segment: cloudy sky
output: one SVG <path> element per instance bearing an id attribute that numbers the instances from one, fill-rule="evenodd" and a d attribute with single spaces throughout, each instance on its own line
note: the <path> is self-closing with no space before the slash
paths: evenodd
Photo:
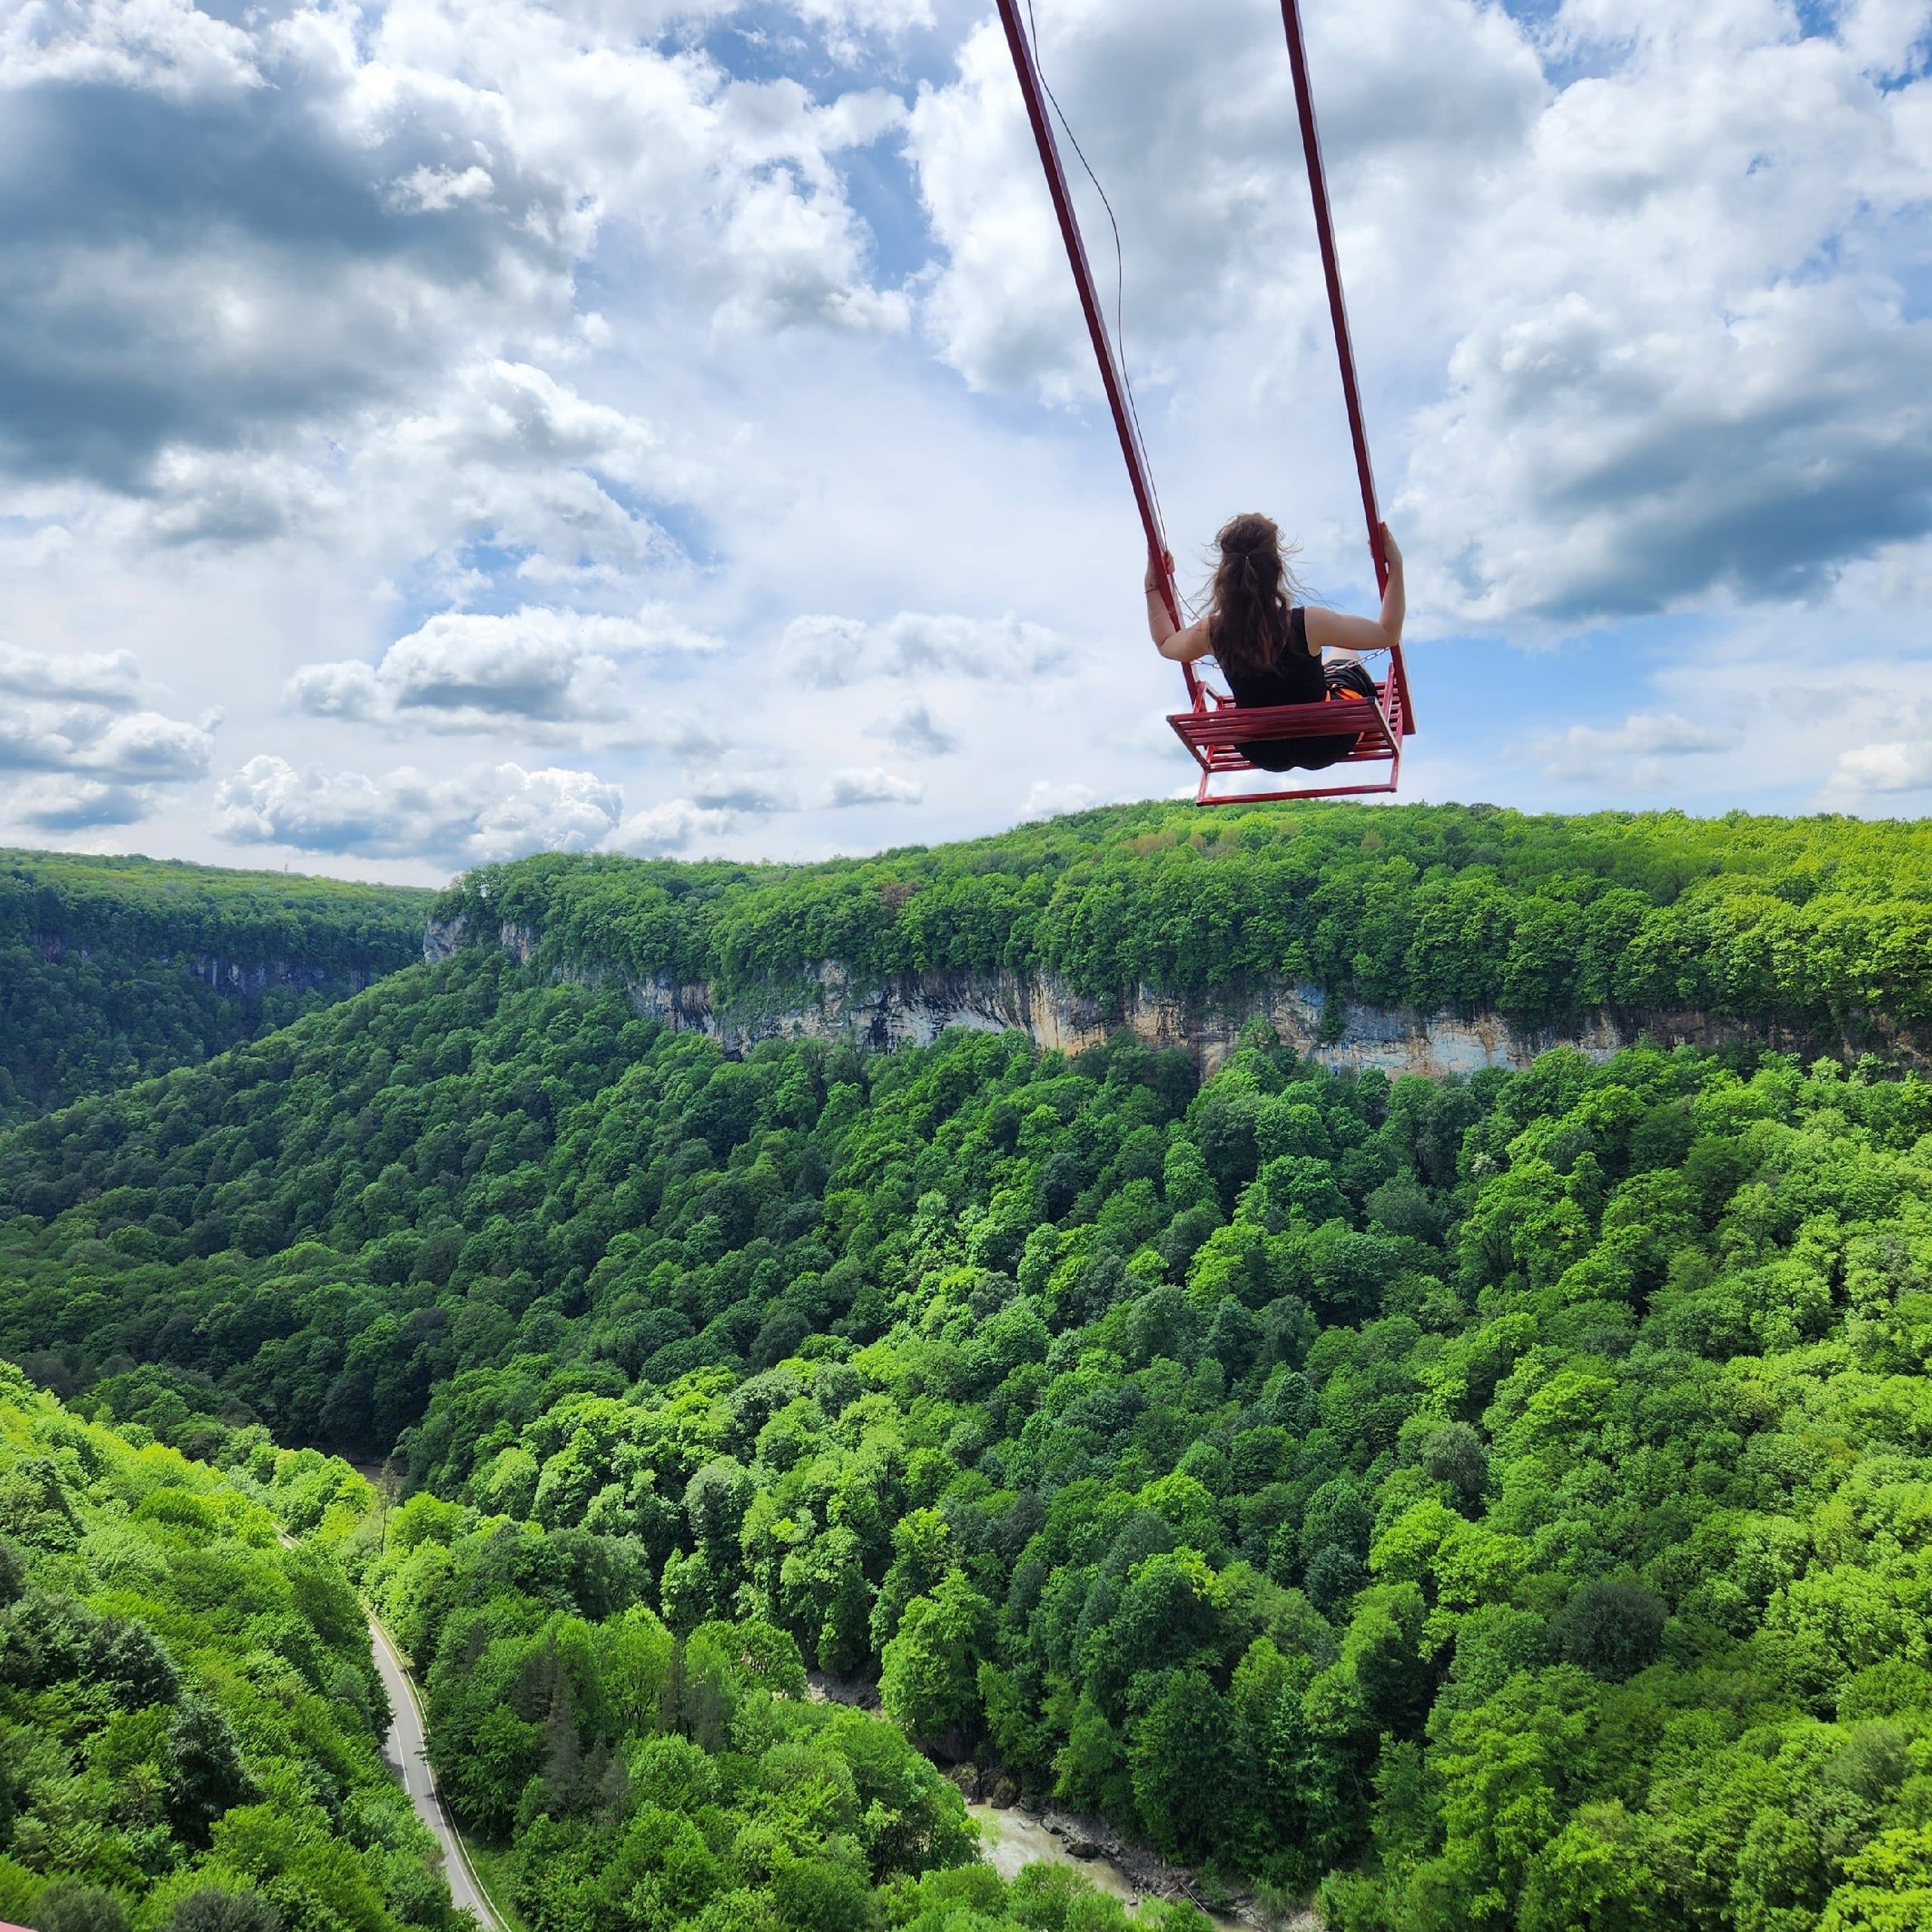
<path id="1" fill-rule="evenodd" d="M 1161 719 L 1179 693 L 1142 629 L 1140 542 L 1001 35 L 984 0 L 0 0 L 0 839 L 422 880 L 535 848 L 803 857 L 947 838 L 1076 804 L 1186 789 L 1189 768 Z M 1307 0 L 1309 33 L 1379 471 L 1411 566 L 1414 795 L 1572 808 L 1607 804 L 1921 813 L 1932 795 L 1932 0 Z M 1226 514 L 1266 507 L 1300 535 L 1303 577 L 1323 601 L 1366 608 L 1368 592 L 1274 0 L 1034 0 L 1043 66 L 1120 217 L 1127 355 L 1184 575 Z M 1094 202 L 1094 251 L 1109 279 L 1113 254 Z"/>

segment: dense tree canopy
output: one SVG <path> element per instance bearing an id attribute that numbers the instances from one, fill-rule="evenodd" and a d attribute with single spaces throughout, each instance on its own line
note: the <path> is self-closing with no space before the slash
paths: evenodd
<path id="1" fill-rule="evenodd" d="M 0 1364 L 0 1918 L 54 1932 L 398 1932 L 401 1927 L 447 1927 L 451 1911 L 429 1842 L 378 1753 L 389 1715 L 356 1598 L 336 1561 L 323 1549 L 281 1548 L 273 1515 L 247 1492 L 254 1484 L 187 1462 L 177 1451 L 83 1423 Z M 257 1432 L 231 1445 L 266 1476 L 279 1459 Z"/>
<path id="2" fill-rule="evenodd" d="M 1115 1000 L 1140 986 L 1197 998 L 1294 980 L 1371 1003 L 1502 1013 L 1542 1026 L 1597 1008 L 1698 1010 L 1834 1033 L 1880 1014 L 1912 1029 L 1932 1020 L 1932 831 L 1922 823 L 1621 814 L 1537 817 L 1490 807 L 1329 805 L 1203 814 L 1190 807 L 1151 804 L 1096 811 L 971 842 L 810 866 L 761 867 L 549 855 L 468 873 L 438 904 L 475 942 L 492 943 L 506 924 L 532 936 L 548 964 L 603 968 L 637 979 L 711 982 L 724 1003 L 750 1011 L 811 998 L 820 962 L 835 962 L 866 984 L 924 972 L 1047 974 L 1080 994 Z"/>
<path id="3" fill-rule="evenodd" d="M 951 1799 L 915 1752 L 973 1757 L 1198 1868 L 1320 1898 L 1337 1932 L 1906 1932 L 1932 1906 L 1932 1085 L 1865 1062 L 1643 1049 L 1440 1082 L 1322 1072 L 1257 1026 L 1213 1078 L 1124 1038 L 1072 1059 L 986 1034 L 886 1056 L 789 1041 L 744 1056 L 638 1018 L 624 994 L 475 948 L 150 1086 L 97 1098 L 0 1137 L 0 1347 L 89 1411 L 250 1470 L 257 1418 L 284 1442 L 393 1459 L 394 1507 L 312 1449 L 256 1472 L 292 1528 L 339 1551 L 426 1674 L 433 1750 L 462 1815 L 503 1853 L 531 1932 L 808 1932 L 817 1924 L 1091 1925 L 1100 1903 L 1044 1903 L 968 1864 Z M 1730 876 L 1691 821 L 1531 822 L 1463 814 L 1520 854 L 1620 849 L 1670 915 L 1812 865 L 1813 890 L 1769 897 L 1810 918 L 1823 897 L 1911 891 L 1913 828 L 1742 827 Z M 536 863 L 490 886 L 593 894 L 615 919 L 632 868 Z M 891 1730 L 800 1696 L 807 1670 L 875 1679 Z M 710 918 L 733 906 L 827 872 L 720 885 Z M 1284 853 L 1329 822 L 1319 813 L 1265 820 Z M 1392 844 L 1409 814 L 1340 815 Z M 1246 891 L 1240 820 L 1217 872 Z M 1897 878 L 1858 870 L 1892 839 Z"/>
<path id="4" fill-rule="evenodd" d="M 229 872 L 172 862 L 0 851 L 0 1122 L 25 1118 L 82 1096 L 199 1060 L 352 992 L 418 958 L 429 893 L 271 873 Z"/>
<path id="5" fill-rule="evenodd" d="M 368 1535 L 367 1522 L 342 1546 L 364 1585 L 425 1667 L 432 1754 L 446 1796 L 469 1829 L 506 1845 L 512 1903 L 531 1932 L 596 1927 L 640 1932 L 686 1925 L 715 1932 L 882 1932 L 885 1925 L 924 1921 L 937 1932 L 956 1901 L 973 1905 L 974 1932 L 1075 1923 L 1087 1932 L 1128 1932 L 1121 1909 L 1077 1882 L 1007 1889 L 977 1863 L 977 1841 L 959 1794 L 889 1721 L 807 1697 L 806 1670 L 795 1638 L 758 1615 L 709 1617 L 673 1631 L 651 1607 L 656 1590 L 639 1541 L 610 1527 L 555 1527 L 449 1505 L 421 1491 Z M 1208 1932 L 1197 1913 L 1183 1909 L 1143 1918 L 1146 1932 Z"/>

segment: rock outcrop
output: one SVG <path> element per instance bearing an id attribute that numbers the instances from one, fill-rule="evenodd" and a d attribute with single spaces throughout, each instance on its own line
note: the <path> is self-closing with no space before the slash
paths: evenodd
<path id="1" fill-rule="evenodd" d="M 1523 1068 L 1548 1049 L 1566 1045 L 1599 1061 L 1641 1041 L 1672 1045 L 1762 1044 L 1799 1051 L 1829 1051 L 1832 1045 L 1737 1020 L 1697 1013 L 1596 1011 L 1570 1028 L 1536 1029 L 1495 1013 L 1469 1016 L 1328 1000 L 1319 987 L 1305 982 L 1257 987 L 1241 994 L 1191 998 L 1143 986 L 1126 999 L 1109 1001 L 1079 994 L 1048 976 L 928 974 L 864 984 L 829 961 L 811 977 L 723 1000 L 709 983 L 629 977 L 587 961 L 553 967 L 558 976 L 597 985 L 620 980 L 637 1012 L 678 1030 L 703 1032 L 738 1053 L 763 1040 L 820 1038 L 883 1050 L 931 1042 L 948 1029 L 1026 1032 L 1039 1047 L 1075 1052 L 1123 1031 L 1152 1047 L 1186 1048 L 1210 1072 L 1232 1051 L 1250 1022 L 1264 1020 L 1281 1039 L 1322 1066 L 1437 1077 L 1493 1067 Z M 529 927 L 505 923 L 494 937 L 503 949 L 526 966 L 539 961 L 541 937 Z M 457 921 L 430 925 L 424 955 L 431 962 L 451 958 L 469 938 Z"/>
<path id="2" fill-rule="evenodd" d="M 308 992 L 332 988 L 346 993 L 365 991 L 378 975 L 374 970 L 358 966 L 326 967 L 303 961 L 281 957 L 239 960 L 217 955 L 177 953 L 165 955 L 154 964 L 172 963 L 218 992 L 239 998 L 257 999 L 271 988 Z M 31 943 L 44 958 L 57 962 L 69 958 L 85 962 L 93 956 L 90 947 L 72 943 L 60 934 L 35 932 Z"/>

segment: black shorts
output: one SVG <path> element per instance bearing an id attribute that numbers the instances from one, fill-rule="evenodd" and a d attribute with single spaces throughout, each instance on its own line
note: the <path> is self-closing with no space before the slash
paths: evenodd
<path id="1" fill-rule="evenodd" d="M 1266 740 L 1241 746 L 1244 755 L 1256 768 L 1276 772 L 1298 769 L 1319 771 L 1349 757 L 1360 742 L 1358 733 L 1290 740 Z M 1322 669 L 1329 697 L 1366 698 L 1373 703 L 1380 697 L 1373 676 L 1358 660 L 1352 658 L 1325 663 Z"/>

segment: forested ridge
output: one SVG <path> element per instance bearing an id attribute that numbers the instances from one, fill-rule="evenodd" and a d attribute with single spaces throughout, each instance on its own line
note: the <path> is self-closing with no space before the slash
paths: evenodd
<path id="1" fill-rule="evenodd" d="M 95 1092 L 195 1062 L 350 992 L 418 958 L 430 893 L 134 858 L 0 851 L 0 1122 L 23 1118 Z"/>
<path id="2" fill-rule="evenodd" d="M 1257 1026 L 1206 1082 L 1187 1056 L 1120 1039 L 1069 1060 L 1020 1037 L 959 1035 L 890 1056 L 818 1041 L 773 1042 L 732 1057 L 638 1016 L 614 980 L 598 985 L 475 946 L 205 1063 L 0 1135 L 0 1354 L 121 1426 L 248 1472 L 390 1620 L 427 1684 L 431 1749 L 452 1804 L 495 1848 L 529 1932 L 1086 1931 L 1118 1923 L 1117 1909 L 1063 1880 L 1007 1887 L 970 1857 L 955 1798 L 915 1746 L 1103 1814 L 1204 1882 L 1312 1897 L 1337 1932 L 1911 1932 L 1932 1920 L 1932 1086 L 1875 1060 L 1635 1049 L 1600 1066 L 1564 1051 L 1464 1081 L 1324 1072 Z M 660 916 L 654 893 L 703 871 L 534 862 L 491 884 L 492 917 L 530 915 L 500 881 L 637 897 L 639 933 Z M 1841 839 L 1841 863 L 1808 897 L 1884 880 L 1837 821 L 1760 829 L 1740 842 L 1761 884 Z M 877 1681 L 884 1724 L 799 1694 L 808 1668 Z M 390 1504 L 316 1449 L 394 1457 Z M 1155 846 L 1178 877 L 1225 878 L 1237 894 L 1238 843 L 1209 861 Z M 1681 878 L 1668 908 L 1746 897 L 1721 872 Z M 801 875 L 739 873 L 744 892 L 790 891 Z M 896 921 L 919 901 L 875 875 Z"/>
<path id="3" fill-rule="evenodd" d="M 545 964 L 709 986 L 722 1005 L 781 1007 L 814 997 L 817 969 L 829 961 L 865 986 L 922 974 L 1048 976 L 1078 995 L 1117 1002 L 1141 987 L 1202 1000 L 1295 981 L 1373 1004 L 1505 1014 L 1533 1026 L 1558 1026 L 1595 1008 L 1706 1011 L 1838 1036 L 1881 1023 L 1915 1029 L 1932 1020 L 1932 832 L 1921 823 L 1632 813 L 1540 817 L 1491 807 L 1317 805 L 1204 815 L 1187 806 L 1150 804 L 1089 812 L 970 842 L 812 866 L 754 866 L 551 854 L 468 872 L 438 902 L 438 918 L 485 946 L 507 924 L 532 936 Z"/>

